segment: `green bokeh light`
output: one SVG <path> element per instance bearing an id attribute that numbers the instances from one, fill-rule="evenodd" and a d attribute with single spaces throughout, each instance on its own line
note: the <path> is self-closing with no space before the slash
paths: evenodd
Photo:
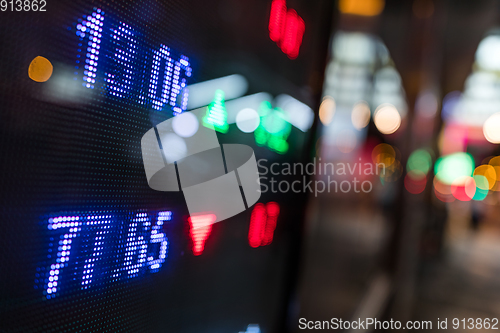
<path id="1" fill-rule="evenodd" d="M 413 152 L 410 156 L 407 163 L 407 172 L 414 171 L 419 171 L 425 174 L 427 174 L 430 169 L 432 165 L 432 159 L 431 155 L 427 150 L 423 149 L 418 149 Z"/>
<path id="2" fill-rule="evenodd" d="M 488 187 L 489 185 L 488 180 L 485 176 L 481 175 L 474 175 L 473 177 L 476 184 L 476 191 L 473 197 L 473 200 L 480 201 L 484 200 L 486 197 L 488 193 Z"/>
<path id="3" fill-rule="evenodd" d="M 261 146 L 265 145 L 270 149 L 278 153 L 283 154 L 287 152 L 289 148 L 287 141 L 286 141 L 291 131 L 291 125 L 287 120 L 286 116 L 282 109 L 278 108 L 272 109 L 271 103 L 267 101 L 261 103 L 259 113 L 261 116 L 261 121 L 259 126 L 254 132 L 256 143 Z"/>
<path id="4" fill-rule="evenodd" d="M 436 176 L 438 180 L 447 185 L 451 185 L 454 180 L 460 177 L 465 176 L 472 176 L 474 170 L 475 164 L 473 157 L 468 153 L 460 152 L 441 157 L 437 160 L 435 166 L 434 171 Z"/>

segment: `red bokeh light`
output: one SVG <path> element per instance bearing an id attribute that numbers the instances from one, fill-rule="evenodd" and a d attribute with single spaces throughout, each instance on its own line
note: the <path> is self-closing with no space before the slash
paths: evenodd
<path id="1" fill-rule="evenodd" d="M 250 246 L 254 248 L 260 246 L 263 238 L 265 227 L 267 215 L 265 207 L 263 203 L 257 203 L 254 208 L 252 212 L 251 217 L 248 237 Z"/>
<path id="2" fill-rule="evenodd" d="M 269 32 L 271 40 L 277 43 L 280 41 L 281 35 L 285 25 L 286 15 L 287 7 L 286 9 L 286 4 L 285 0 L 274 0 L 271 5 L 271 11 L 269 23 Z"/>
<path id="3" fill-rule="evenodd" d="M 273 0 L 271 6 L 271 10 L 269 24 L 269 33 L 270 39 L 277 43 L 285 54 L 291 59 L 297 58 L 305 29 L 305 24 L 302 18 L 297 13 L 294 9 L 287 10 L 286 4 L 285 0 Z"/>
<path id="4" fill-rule="evenodd" d="M 452 183 L 451 188 L 452 196 L 461 201 L 471 201 L 474 196 L 476 189 L 476 185 L 474 179 L 471 177 L 460 177 Z"/>
<path id="5" fill-rule="evenodd" d="M 266 205 L 260 203 L 256 204 L 252 212 L 250 223 L 248 238 L 250 246 L 255 248 L 257 247 L 271 244 L 273 239 L 275 229 L 280 210 L 279 205 L 275 202 L 271 202 Z"/>
<path id="6" fill-rule="evenodd" d="M 439 181 L 439 180 L 436 176 L 433 181 L 434 192 L 436 196 L 440 201 L 445 202 L 452 202 L 456 200 L 453 196 L 451 190 L 451 186 L 443 183 Z"/>
<path id="7" fill-rule="evenodd" d="M 305 30 L 305 26 L 304 22 L 300 16 L 292 9 L 287 12 L 286 18 L 286 22 L 280 45 L 282 51 L 286 54 L 292 59 L 297 58 L 302 41 L 302 38 Z"/>
<path id="8" fill-rule="evenodd" d="M 427 182 L 427 176 L 421 172 L 410 172 L 405 176 L 404 183 L 405 187 L 407 191 L 413 194 L 417 194 L 421 193 L 425 190 Z"/>

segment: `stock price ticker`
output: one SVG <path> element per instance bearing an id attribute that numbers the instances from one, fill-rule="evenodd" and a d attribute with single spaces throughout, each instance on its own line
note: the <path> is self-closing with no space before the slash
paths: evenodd
<path id="1" fill-rule="evenodd" d="M 42 222 L 49 231 L 50 235 L 46 259 L 36 268 L 35 289 L 41 290 L 46 299 L 51 299 L 67 290 L 77 287 L 84 291 L 96 285 L 121 281 L 132 278 L 137 278 L 146 274 L 159 272 L 168 256 L 169 241 L 164 231 L 167 222 L 173 220 L 173 212 L 168 210 L 149 212 L 145 210 L 140 212 L 128 213 L 121 218 L 109 212 L 77 212 L 46 217 Z M 272 243 L 280 211 L 279 203 L 270 202 L 266 204 L 257 203 L 252 211 L 248 233 L 248 243 L 253 248 L 268 245 Z M 210 235 L 214 219 L 213 214 L 189 218 L 189 233 L 192 243 L 192 251 L 195 256 L 201 255 L 204 249 L 205 242 Z"/>
<path id="2" fill-rule="evenodd" d="M 47 227 L 51 234 L 46 262 L 42 266 L 37 268 L 35 288 L 41 289 L 48 300 L 71 287 L 63 283 L 73 281 L 79 284 L 81 289 L 87 289 L 94 285 L 137 277 L 148 272 L 154 273 L 159 271 L 165 261 L 168 253 L 168 240 L 162 229 L 164 222 L 172 219 L 172 211 L 160 211 L 156 213 L 140 212 L 128 216 L 127 221 L 118 221 L 116 217 L 109 213 L 77 213 L 51 217 L 47 219 Z"/>
<path id="3" fill-rule="evenodd" d="M 139 277 L 160 271 L 168 255 L 169 241 L 166 234 L 167 224 L 174 216 L 171 210 L 153 211 L 140 210 L 123 214 L 116 211 L 69 211 L 52 213 L 42 217 L 41 224 L 49 232 L 45 258 L 36 268 L 35 287 L 49 300 L 74 289 L 86 290 L 102 285 Z M 78 44 L 74 79 L 85 89 L 94 89 L 112 99 L 123 99 L 148 109 L 177 116 L 187 110 L 189 89 L 186 82 L 192 75 L 189 58 L 172 50 L 164 45 L 152 46 L 139 38 L 141 34 L 126 23 L 109 18 L 101 8 L 94 8 L 89 15 L 84 15 L 73 24 Z M 248 243 L 253 248 L 271 244 L 279 212 L 279 205 L 273 201 L 266 204 L 259 203 L 253 208 L 248 234 Z M 208 213 L 188 219 L 193 255 L 200 255 L 203 251 L 205 242 L 210 234 L 215 217 Z M 177 217 L 178 223 L 183 219 Z"/>
<path id="4" fill-rule="evenodd" d="M 157 110 L 165 110 L 168 106 L 174 115 L 186 110 L 189 91 L 185 88 L 187 84 L 187 78 L 191 77 L 192 73 L 188 57 L 182 55 L 177 55 L 167 46 L 162 44 L 156 47 L 147 46 L 144 40 L 139 39 L 139 35 L 134 28 L 123 22 L 116 22 L 106 18 L 105 12 L 96 7 L 90 15 L 83 15 L 76 25 L 76 34 L 79 39 L 79 46 L 75 68 L 78 75 L 83 71 L 83 86 L 90 89 L 94 89 L 98 72 L 103 74 L 103 89 L 112 96 L 134 100 L 141 105 Z M 104 52 L 108 60 L 107 68 L 100 70 L 101 47 L 104 42 L 112 48 Z M 138 59 L 139 54 L 148 53 L 138 51 L 147 48 L 152 54 L 152 60 L 147 64 L 145 59 Z M 150 73 L 144 73 L 143 68 L 149 68 Z M 148 83 L 143 83 L 147 81 L 147 74 L 150 74 Z"/>
<path id="5" fill-rule="evenodd" d="M 168 240 L 163 230 L 164 222 L 172 220 L 172 211 L 151 212 L 141 211 L 120 218 L 111 212 L 75 212 L 54 214 L 43 218 L 44 227 L 48 228 L 50 234 L 46 258 L 36 269 L 35 288 L 41 290 L 46 299 L 51 299 L 77 285 L 83 290 L 101 284 L 140 276 L 148 272 L 154 273 L 160 270 L 168 254 Z M 84 15 L 74 23 L 78 40 L 78 48 L 76 56 L 75 78 L 86 89 L 97 89 L 102 93 L 114 98 L 130 100 L 157 111 L 168 111 L 175 116 L 186 110 L 188 97 L 187 80 L 192 74 L 189 58 L 183 55 L 178 55 L 165 45 L 150 48 L 145 41 L 137 39 L 140 34 L 126 23 L 107 17 L 104 11 L 99 8 L 94 8 L 89 15 Z M 149 67 L 137 65 L 147 59 L 138 60 L 139 54 L 148 54 L 150 61 Z M 199 248 L 200 239 L 193 240 Z M 107 45 L 111 49 L 103 50 L 102 45 Z M 148 84 L 143 83 L 149 74 Z M 144 68 L 149 68 L 149 73 L 144 73 Z"/>

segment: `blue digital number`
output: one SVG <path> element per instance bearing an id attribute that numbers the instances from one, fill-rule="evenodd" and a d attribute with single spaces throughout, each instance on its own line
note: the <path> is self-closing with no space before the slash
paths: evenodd
<path id="1" fill-rule="evenodd" d="M 112 35 L 112 41 L 115 48 L 112 58 L 114 63 L 115 71 L 112 73 L 105 73 L 105 80 L 107 83 L 107 89 L 111 95 L 122 98 L 128 96 L 128 95 L 132 88 L 134 77 L 134 60 L 136 56 L 136 46 L 137 42 L 135 38 L 135 34 L 129 26 L 120 22 L 120 26 L 113 30 Z"/>
<path id="2" fill-rule="evenodd" d="M 104 13 L 99 9 L 95 9 L 90 16 L 83 16 L 83 20 L 80 19 L 77 28 L 76 35 L 80 37 L 79 52 L 85 54 L 83 77 L 83 86 L 93 89 L 96 81 L 96 75 L 100 51 L 100 47 L 102 35 L 104 17 Z M 79 65 L 79 60 L 76 61 Z"/>
<path id="3" fill-rule="evenodd" d="M 52 259 L 52 263 L 46 271 L 45 278 L 42 282 L 44 286 L 44 293 L 48 299 L 53 298 L 59 289 L 60 281 L 60 276 L 64 268 L 69 265 L 70 254 L 72 253 L 73 242 L 76 238 L 81 230 L 82 220 L 80 216 L 58 216 L 60 217 L 50 218 L 48 222 L 48 229 L 55 233 L 59 234 L 59 237 L 51 237 L 49 245 L 49 254 L 47 255 L 48 259 Z M 53 251 L 55 247 L 57 250 Z"/>
<path id="4" fill-rule="evenodd" d="M 168 247 L 168 241 L 166 235 L 162 232 L 161 232 L 164 221 L 169 221 L 172 217 L 172 212 L 168 211 L 162 211 L 158 213 L 156 225 L 152 227 L 150 242 L 150 244 L 156 244 L 160 245 L 158 250 L 154 249 L 159 246 L 151 246 L 148 252 L 148 265 L 151 272 L 157 272 L 161 267 L 164 262 L 167 255 Z M 154 259 L 157 252 L 157 259 Z"/>
<path id="5" fill-rule="evenodd" d="M 159 50 L 155 50 L 153 53 L 153 57 L 149 90 L 149 97 L 152 103 L 152 107 L 157 110 L 161 110 L 163 106 L 168 100 L 172 83 L 173 65 L 173 61 L 170 55 L 170 49 L 162 44 Z M 161 88 L 158 89 L 159 82 Z"/>
<path id="6" fill-rule="evenodd" d="M 85 257 L 84 265 L 81 274 L 81 289 L 87 289 L 92 283 L 98 261 L 102 260 L 105 253 L 107 257 L 114 252 L 110 248 L 110 238 L 112 219 L 112 215 L 91 215 L 86 217 L 85 225 L 85 233 L 82 240 L 82 246 L 79 252 L 79 257 Z M 99 280 L 106 272 L 99 268 Z"/>
<path id="7" fill-rule="evenodd" d="M 158 272 L 164 263 L 168 253 L 168 239 L 162 230 L 165 222 L 172 219 L 172 211 L 161 211 L 156 214 L 155 225 L 151 223 L 152 219 L 150 214 L 146 212 L 135 213 L 126 226 L 127 230 L 126 239 L 120 239 L 122 234 L 118 232 L 117 222 L 112 215 L 87 213 L 49 218 L 47 227 L 51 232 L 47 261 L 43 266 L 37 269 L 40 273 L 36 273 L 35 288 L 43 288 L 43 292 L 47 299 L 54 298 L 61 290 L 61 281 L 65 282 L 64 288 L 68 291 L 71 287 L 70 281 L 78 281 L 81 289 L 88 289 L 94 284 L 108 281 L 115 282 L 127 278 L 137 277 L 148 271 L 152 273 Z M 114 248 L 120 243 L 123 247 Z M 65 272 L 63 277 L 63 268 Z"/>
<path id="8" fill-rule="evenodd" d="M 183 96 L 181 98 L 181 107 L 176 106 L 178 97 L 181 92 L 186 86 L 186 78 L 181 76 L 181 69 L 187 77 L 191 77 L 192 70 L 189 64 L 188 58 L 182 55 L 181 54 L 181 59 L 175 63 L 173 80 L 172 85 L 172 91 L 170 97 L 170 104 L 175 115 L 180 113 L 186 110 L 188 98 L 188 89 L 184 90 Z"/>
<path id="9" fill-rule="evenodd" d="M 178 114 L 186 110 L 187 104 L 187 90 L 185 90 L 181 100 L 181 107 L 177 106 L 178 103 L 177 98 L 186 86 L 186 78 L 181 76 L 181 71 L 183 71 L 186 77 L 190 77 L 193 71 L 189 65 L 188 58 L 182 55 L 180 60 L 174 62 L 170 55 L 170 50 L 167 46 L 162 45 L 159 50 L 153 51 L 153 57 L 149 90 L 149 98 L 154 109 L 158 110 L 162 110 L 165 104 L 169 104 L 172 108 L 173 114 Z"/>
<path id="10" fill-rule="evenodd" d="M 78 21 L 76 34 L 80 38 L 78 58 L 84 57 L 83 86 L 93 90 L 98 74 L 97 69 L 100 64 L 99 59 L 103 31 L 111 31 L 103 35 L 109 38 L 113 48 L 112 52 L 104 52 L 110 61 L 104 64 L 109 67 L 104 72 L 103 88 L 107 90 L 109 95 L 120 98 L 135 99 L 139 103 L 158 111 L 169 110 L 176 115 L 186 110 L 188 99 L 187 78 L 192 77 L 192 69 L 189 62 L 189 58 L 183 55 L 174 57 L 170 48 L 164 45 L 152 49 L 151 68 L 151 73 L 137 72 L 137 70 L 143 70 L 146 63 L 145 59 L 138 59 L 138 54 L 145 54 L 149 52 L 140 52 L 137 34 L 132 28 L 123 22 L 115 23 L 107 21 L 106 26 L 111 27 L 103 30 L 104 18 L 104 12 L 96 7 L 91 15 L 85 16 Z M 81 68 L 80 60 L 78 59 L 76 69 Z"/>
<path id="11" fill-rule="evenodd" d="M 141 267 L 145 265 L 147 254 L 147 243 L 143 235 L 151 224 L 150 219 L 147 213 L 138 213 L 134 219 L 131 222 L 129 226 L 124 264 L 124 270 L 127 271 L 129 278 L 137 276 Z"/>

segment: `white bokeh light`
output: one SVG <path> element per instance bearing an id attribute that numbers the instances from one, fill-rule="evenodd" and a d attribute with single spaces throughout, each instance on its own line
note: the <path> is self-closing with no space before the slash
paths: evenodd
<path id="1" fill-rule="evenodd" d="M 242 132 L 246 133 L 250 133 L 256 130 L 260 123 L 260 117 L 258 113 L 253 109 L 249 108 L 245 108 L 238 112 L 236 119 L 236 125 Z"/>
<path id="2" fill-rule="evenodd" d="M 357 130 L 361 130 L 369 124 L 371 113 L 370 114 L 370 109 L 367 103 L 363 101 L 360 102 L 356 104 L 355 104 L 352 110 L 351 115 L 351 120 L 353 125 Z"/>
<path id="3" fill-rule="evenodd" d="M 500 112 L 498 112 L 489 117 L 485 122 L 483 126 L 483 133 L 486 139 L 490 142 L 495 144 L 499 144 L 500 142 Z"/>
<path id="4" fill-rule="evenodd" d="M 401 117 L 397 109 L 393 105 L 389 104 L 383 104 L 377 108 L 374 114 L 374 122 L 378 130 L 383 134 L 391 134 L 397 131 L 401 124 Z"/>
<path id="5" fill-rule="evenodd" d="M 190 137 L 194 135 L 198 130 L 199 126 L 199 122 L 195 115 L 191 113 L 182 113 L 176 116 L 175 116 L 172 122 L 172 127 L 175 133 L 181 137 Z"/>
<path id="6" fill-rule="evenodd" d="M 482 69 L 489 70 L 500 70 L 500 57 L 497 55 L 500 54 L 500 36 L 496 35 L 492 35 L 483 39 L 480 43 L 476 52 L 476 60 L 478 64 Z"/>

